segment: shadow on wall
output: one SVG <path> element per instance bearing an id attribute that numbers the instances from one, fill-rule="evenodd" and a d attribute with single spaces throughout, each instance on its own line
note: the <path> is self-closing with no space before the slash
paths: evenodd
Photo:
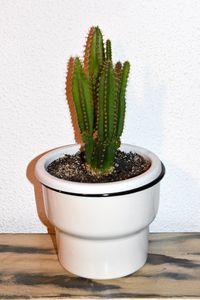
<path id="1" fill-rule="evenodd" d="M 151 120 L 147 127 L 148 129 L 147 135 L 151 140 L 153 144 L 157 145 L 157 149 L 158 149 L 160 153 L 162 151 L 164 135 L 164 105 L 167 93 L 164 84 L 158 84 L 154 85 L 151 78 L 151 73 L 149 69 L 147 69 L 145 73 L 144 84 L 144 100 L 145 110 L 143 106 L 143 111 L 144 111 L 146 115 L 148 121 L 148 115 L 152 116 L 151 117 Z M 146 127 L 147 123 L 146 125 L 144 121 L 144 124 Z M 153 136 L 152 134 L 153 131 Z"/>
<path id="2" fill-rule="evenodd" d="M 189 174 L 183 165 L 183 168 L 178 167 L 170 160 L 164 162 L 166 169 L 166 173 L 165 178 L 162 183 L 161 188 L 165 194 L 164 198 L 165 202 L 159 206 L 162 210 L 161 217 L 159 220 L 160 227 L 165 231 L 199 231 L 200 221 L 199 217 L 200 213 L 199 203 L 200 197 L 200 185 L 198 181 Z M 135 99 L 134 108 L 134 114 L 138 117 L 136 127 L 136 137 L 138 136 L 140 140 L 144 140 L 150 150 L 158 152 L 159 156 L 165 151 L 164 148 L 165 143 L 164 126 L 173 136 L 173 131 L 171 127 L 174 123 L 168 123 L 164 124 L 165 118 L 164 103 L 166 106 L 167 92 L 167 88 L 162 84 L 154 83 L 151 76 L 152 72 L 147 67 L 144 76 L 144 95 L 142 103 L 138 103 Z M 182 128 L 182 135 L 185 136 L 184 128 Z M 179 111 L 175 111 L 176 115 L 178 115 Z M 176 143 L 176 137 L 174 137 L 174 143 Z M 159 231 L 160 229 L 156 227 L 156 231 Z M 183 149 L 180 149 L 180 153 L 182 153 Z M 134 97 L 136 99 L 135 94 Z"/>
<path id="3" fill-rule="evenodd" d="M 38 160 L 45 154 L 49 152 L 50 151 L 47 151 L 43 153 L 34 158 L 29 164 L 27 168 L 26 175 L 28 179 L 33 185 L 34 186 L 35 198 L 37 210 L 38 215 L 40 220 L 47 228 L 48 233 L 53 234 L 55 233 L 54 227 L 48 220 L 45 211 L 44 200 L 42 190 L 42 186 L 38 181 L 35 176 L 35 166 Z"/>
<path id="4" fill-rule="evenodd" d="M 40 220 L 47 228 L 48 233 L 53 234 L 55 234 L 55 230 L 53 225 L 48 221 L 45 211 L 44 199 L 42 191 L 42 186 L 38 181 L 35 176 L 35 167 L 37 162 L 40 158 L 51 150 L 49 150 L 34 158 L 29 164 L 27 168 L 26 175 L 29 181 L 33 184 L 34 188 L 37 211 Z M 71 118 L 72 123 L 74 130 L 75 139 L 76 143 L 81 144 L 81 137 L 78 124 L 76 117 L 75 110 L 73 103 L 71 87 L 72 86 L 72 82 L 73 62 L 74 62 L 73 58 L 70 58 L 68 62 L 67 68 L 66 81 L 66 96 L 69 107 Z"/>
<path id="5" fill-rule="evenodd" d="M 197 179 L 196 179 L 186 172 L 188 171 L 180 168 L 170 162 L 165 162 L 166 168 L 167 168 L 166 177 L 162 184 L 161 189 L 163 192 L 164 203 L 162 205 L 162 197 L 160 205 L 161 210 L 160 217 L 158 212 L 159 225 L 163 231 L 172 231 L 170 232 L 179 231 L 198 232 L 200 228 L 200 208 L 199 204 L 200 198 L 200 185 Z M 159 231 L 159 228 L 156 228 L 156 231 Z"/>
<path id="6" fill-rule="evenodd" d="M 166 97 L 167 91 L 164 84 L 160 84 L 156 83 L 152 80 L 151 71 L 146 67 L 144 74 L 143 93 L 143 97 L 141 97 L 141 101 L 137 101 L 137 96 L 133 89 L 133 107 L 132 114 L 134 111 L 135 120 L 134 129 L 135 139 L 134 144 L 138 144 L 146 146 L 151 150 L 156 152 L 161 153 L 163 147 L 164 141 L 164 105 Z M 131 120 L 133 120 L 133 116 L 130 116 Z"/>

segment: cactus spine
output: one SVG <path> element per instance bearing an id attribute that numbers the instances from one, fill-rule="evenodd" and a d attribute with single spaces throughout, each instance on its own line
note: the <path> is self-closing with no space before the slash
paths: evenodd
<path id="1" fill-rule="evenodd" d="M 111 41 L 107 40 L 104 48 L 103 36 L 99 27 L 92 27 L 89 33 L 86 45 L 84 61 L 84 66 L 78 57 L 74 58 L 72 81 L 72 94 L 76 113 L 84 147 L 85 161 L 90 170 L 98 174 L 107 173 L 111 171 L 113 166 L 116 151 L 120 145 L 120 137 L 123 131 L 125 112 L 125 96 L 130 66 L 129 62 L 126 62 L 122 65 L 119 61 L 114 68 L 112 61 L 112 52 Z"/>

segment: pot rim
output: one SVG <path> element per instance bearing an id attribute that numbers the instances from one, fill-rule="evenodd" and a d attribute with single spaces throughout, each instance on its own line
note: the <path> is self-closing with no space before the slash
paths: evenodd
<path id="1" fill-rule="evenodd" d="M 75 182 L 58 178 L 54 176 L 47 172 L 46 168 L 50 163 L 58 158 L 63 156 L 67 153 L 72 154 L 76 153 L 80 148 L 80 145 L 76 144 L 71 144 L 73 145 L 68 145 L 59 147 L 51 150 L 47 153 L 42 156 L 37 162 L 35 168 L 35 175 L 40 183 L 48 188 L 56 191 L 62 193 L 79 196 L 90 196 L 94 197 L 105 196 L 114 196 L 138 192 L 151 187 L 160 182 L 163 177 L 165 173 L 165 168 L 163 164 L 157 156 L 152 152 L 142 147 L 137 146 L 128 144 L 121 144 L 120 150 L 127 152 L 136 152 L 147 158 L 151 161 L 151 165 L 149 169 L 145 172 L 135 177 L 124 180 L 114 182 L 100 183 L 85 183 Z"/>

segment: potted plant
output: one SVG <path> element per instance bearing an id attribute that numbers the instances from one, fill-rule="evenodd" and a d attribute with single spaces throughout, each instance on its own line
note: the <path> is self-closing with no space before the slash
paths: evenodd
<path id="1" fill-rule="evenodd" d="M 160 182 L 164 175 L 165 169 L 163 164 L 155 154 L 141 147 L 124 144 L 121 145 L 120 138 L 123 130 L 125 111 L 125 95 L 130 66 L 129 62 L 112 64 L 111 40 L 107 40 L 104 47 L 103 37 L 99 27 L 92 27 L 88 35 L 85 53 L 84 63 L 77 57 L 71 61 L 72 68 L 70 84 L 75 111 L 82 139 L 81 145 L 73 145 L 65 146 L 52 150 L 40 158 L 36 165 L 35 173 L 43 188 L 46 214 L 51 223 L 55 226 L 59 260 L 64 267 L 71 272 L 82 277 L 96 279 L 108 279 L 120 277 L 130 274 L 142 267 L 146 261 L 148 252 L 148 241 L 149 225 L 155 217 L 158 209 L 159 199 L 159 190 Z"/>

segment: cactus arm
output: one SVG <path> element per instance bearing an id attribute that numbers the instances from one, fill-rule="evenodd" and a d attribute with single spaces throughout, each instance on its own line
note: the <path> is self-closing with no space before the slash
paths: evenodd
<path id="1" fill-rule="evenodd" d="M 121 74 L 122 66 L 121 62 L 117 62 L 115 65 L 115 72 L 116 78 L 120 79 Z"/>
<path id="2" fill-rule="evenodd" d="M 120 79 L 119 96 L 119 103 L 118 112 L 119 116 L 118 117 L 118 121 L 117 136 L 120 137 L 123 131 L 124 124 L 125 110 L 126 106 L 125 101 L 125 96 L 127 84 L 129 72 L 130 70 L 130 63 L 126 61 L 123 65 L 123 67 L 121 73 Z"/>
<path id="3" fill-rule="evenodd" d="M 79 82 L 75 70 L 74 72 L 72 82 L 72 92 L 74 104 L 77 117 L 77 119 L 81 135 L 82 135 L 82 133 L 86 131 L 86 129 L 82 112 L 81 107 L 81 103 L 80 94 L 79 90 L 80 90 L 79 86 Z"/>
<path id="4" fill-rule="evenodd" d="M 89 74 L 89 58 L 91 43 L 94 32 L 94 27 L 91 27 L 87 36 L 86 42 L 84 50 L 84 69 L 85 73 L 87 76 L 88 78 Z"/>
<path id="5" fill-rule="evenodd" d="M 88 81 L 84 73 L 83 68 L 79 59 L 80 58 L 75 58 L 74 63 L 74 69 L 72 81 L 72 93 L 73 97 L 79 125 L 82 136 L 87 135 L 92 135 L 93 133 L 93 126 L 94 120 L 93 105 L 91 89 Z"/>
<path id="6" fill-rule="evenodd" d="M 115 77 L 113 67 L 111 62 L 109 60 L 107 63 L 107 113 L 108 133 L 108 137 L 109 141 L 111 141 L 113 137 L 114 131 L 115 110 L 116 100 L 116 94 L 115 87 L 116 89 Z"/>
<path id="7" fill-rule="evenodd" d="M 110 60 L 111 62 L 112 58 L 112 51 L 111 42 L 108 38 L 108 40 L 106 40 L 106 60 Z"/>
<path id="8" fill-rule="evenodd" d="M 105 133 L 105 117 L 104 113 L 105 107 L 105 102 L 107 95 L 106 96 L 105 83 L 105 77 L 106 79 L 105 71 L 103 70 L 100 77 L 98 91 L 98 100 L 97 119 L 97 127 L 98 139 L 101 143 L 102 142 L 104 141 Z"/>
<path id="9" fill-rule="evenodd" d="M 115 113 L 114 109 L 115 105 L 115 79 L 112 64 L 110 61 L 106 61 L 99 81 L 98 98 L 98 137 L 100 141 L 106 140 L 106 142 L 107 142 L 112 139 L 114 130 L 114 123 Z"/>
<path id="10" fill-rule="evenodd" d="M 114 124 L 115 129 L 114 136 L 115 134 L 116 143 L 116 147 L 117 149 L 120 145 L 120 140 L 121 139 L 117 138 L 118 125 L 119 113 L 119 102 L 120 86 L 120 80 L 122 68 L 122 66 L 121 62 L 117 62 L 115 65 L 114 71 L 115 75 L 116 87 L 116 100 L 115 121 L 114 119 L 115 126 Z"/>
<path id="11" fill-rule="evenodd" d="M 113 140 L 114 130 L 115 106 L 115 76 L 113 68 L 111 61 L 106 61 L 103 68 L 99 81 L 98 96 L 98 112 L 97 125 L 98 123 L 97 132 L 97 136 L 98 142 L 95 150 L 94 165 L 97 169 L 101 170 L 102 173 L 107 173 L 112 166 L 114 158 Z"/>
<path id="12" fill-rule="evenodd" d="M 105 54 L 103 41 L 103 37 L 100 29 L 98 28 L 100 27 L 95 27 L 93 33 L 91 40 L 89 52 L 88 66 L 89 68 L 89 75 L 92 85 L 95 86 L 99 77 L 105 58 Z"/>

